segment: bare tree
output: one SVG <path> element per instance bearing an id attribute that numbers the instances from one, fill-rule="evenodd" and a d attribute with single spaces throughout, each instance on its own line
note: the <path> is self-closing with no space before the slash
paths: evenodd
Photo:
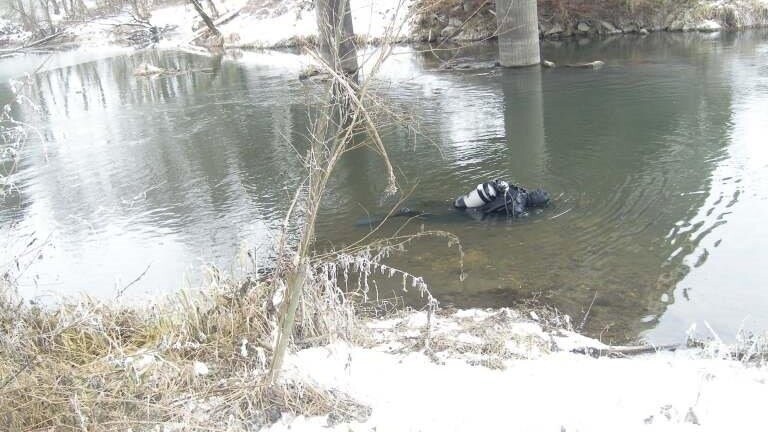
<path id="1" fill-rule="evenodd" d="M 61 8 L 62 8 L 64 12 L 64 16 L 69 17 L 73 16 L 72 15 L 66 0 L 61 0 Z"/>
<path id="2" fill-rule="evenodd" d="M 190 0 L 193 6 L 201 17 L 213 36 L 214 40 L 212 44 L 214 46 L 219 46 L 223 45 L 223 38 L 220 32 L 215 25 L 213 21 L 207 14 L 198 0 Z"/>
<path id="3" fill-rule="evenodd" d="M 72 2 L 72 10 L 74 14 L 76 9 L 77 11 L 79 16 L 86 17 L 88 14 L 88 10 L 83 0 L 71 0 Z M 75 9 L 75 5 L 77 6 Z"/>
<path id="4" fill-rule="evenodd" d="M 208 0 L 207 3 L 208 3 L 211 14 L 214 19 L 219 17 L 219 13 L 216 6 L 214 2 L 214 0 Z"/>
<path id="5" fill-rule="evenodd" d="M 35 8 L 30 5 L 31 7 L 27 8 L 22 0 L 17 0 L 15 6 L 15 10 L 21 18 L 22 24 L 25 30 L 35 32 L 40 29 L 39 28 L 35 14 Z"/>
<path id="6" fill-rule="evenodd" d="M 47 0 L 39 0 L 38 3 L 40 9 L 45 20 L 46 28 L 47 26 L 47 31 L 51 34 L 55 33 L 55 30 L 53 22 L 51 18 L 49 4 Z"/>
<path id="7" fill-rule="evenodd" d="M 319 50 L 323 60 L 335 69 L 348 73 L 355 73 L 358 68 L 358 63 L 356 49 L 354 41 L 354 32 L 349 0 L 316 0 L 316 14 L 318 26 Z"/>
<path id="8" fill-rule="evenodd" d="M 316 4 L 320 43 L 320 55 L 326 70 L 333 78 L 329 88 L 328 103 L 321 107 L 318 117 L 312 125 L 309 150 L 304 159 L 308 174 L 304 188 L 302 204 L 306 208 L 302 231 L 297 250 L 292 255 L 289 272 L 286 278 L 285 298 L 282 303 L 279 318 L 279 331 L 270 369 L 270 381 L 274 384 L 279 376 L 289 339 L 292 337 L 297 309 L 305 287 L 313 282 L 313 273 L 310 257 L 315 237 L 315 222 L 327 182 L 336 164 L 347 149 L 354 129 L 361 127 L 373 131 L 372 136 L 378 137 L 370 117 L 363 107 L 364 90 L 360 91 L 356 84 L 356 73 L 358 66 L 355 47 L 353 43 L 352 19 L 348 0 L 316 0 Z M 293 202 L 299 201 L 301 191 L 297 192 Z M 382 144 L 381 154 L 386 154 Z"/>

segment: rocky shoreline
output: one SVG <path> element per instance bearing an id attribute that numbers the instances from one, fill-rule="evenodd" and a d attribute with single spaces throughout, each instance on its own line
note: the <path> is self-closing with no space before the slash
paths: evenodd
<path id="1" fill-rule="evenodd" d="M 632 8 L 627 7 L 623 2 L 610 1 L 596 2 L 598 6 L 576 6 L 577 2 L 539 0 L 539 26 L 540 38 L 553 40 L 573 37 L 606 35 L 633 34 L 643 35 L 660 31 L 683 32 L 714 32 L 722 30 L 733 30 L 768 26 L 768 0 L 702 0 L 682 2 L 670 0 L 655 2 L 651 5 L 644 2 Z M 451 39 L 458 41 L 474 41 L 494 38 L 496 31 L 496 14 L 494 2 L 457 1 L 440 3 L 439 7 L 423 7 L 424 12 L 417 18 L 413 31 L 415 39 L 425 42 L 433 42 Z"/>

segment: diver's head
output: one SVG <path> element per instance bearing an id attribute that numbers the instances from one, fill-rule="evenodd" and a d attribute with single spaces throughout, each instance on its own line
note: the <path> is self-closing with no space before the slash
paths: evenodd
<path id="1" fill-rule="evenodd" d="M 550 201 L 550 194 L 542 189 L 537 189 L 528 191 L 527 202 L 527 206 L 532 207 L 544 207 L 548 205 Z"/>

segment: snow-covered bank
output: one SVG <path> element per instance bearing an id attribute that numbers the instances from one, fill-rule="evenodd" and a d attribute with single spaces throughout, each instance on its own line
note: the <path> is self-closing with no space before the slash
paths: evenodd
<path id="1" fill-rule="evenodd" d="M 228 2 L 220 8 L 221 16 L 238 11 L 237 15 L 218 26 L 225 40 L 225 47 L 267 48 L 293 46 L 313 38 L 318 31 L 314 9 L 306 10 L 306 2 L 295 0 L 285 0 L 278 7 L 271 2 L 255 0 L 248 2 L 238 0 Z M 410 35 L 409 5 L 411 1 L 388 0 L 384 1 L 362 0 L 352 0 L 351 4 L 355 33 L 363 41 L 374 41 L 386 36 L 401 40 Z M 200 17 L 190 4 L 183 4 L 155 9 L 148 20 L 154 27 L 170 29 L 162 36 L 159 46 L 166 49 L 190 44 L 197 34 L 196 29 L 200 27 Z M 132 21 L 132 15 L 128 11 L 112 17 L 98 18 L 68 29 L 76 44 L 95 47 L 119 43 L 123 37 L 115 29 Z"/>
<path id="2" fill-rule="evenodd" d="M 0 47 L 7 45 L 14 45 L 19 43 L 32 35 L 30 33 L 22 30 L 21 26 L 4 18 L 0 17 Z"/>
<path id="3" fill-rule="evenodd" d="M 554 8 L 551 2 L 539 2 L 540 37 L 545 38 L 623 34 L 646 34 L 652 31 L 714 31 L 764 26 L 768 25 L 768 0 L 701 0 L 686 2 L 665 1 L 644 4 L 629 8 L 624 2 L 605 3 L 610 7 L 578 6 L 565 2 Z M 458 40 L 483 40 L 494 37 L 496 30 L 495 2 L 464 2 L 465 7 L 457 7 L 455 2 L 432 3 L 420 0 L 350 0 L 355 33 L 359 41 L 375 43 L 385 38 L 399 42 L 436 41 L 448 37 Z M 218 4 L 223 21 L 217 26 L 224 37 L 224 46 L 231 48 L 272 48 L 294 46 L 312 42 L 317 34 L 316 16 L 310 2 L 302 0 L 286 0 L 278 2 L 263 0 L 233 0 Z M 140 29 L 129 10 L 114 16 L 97 18 L 69 27 L 63 40 L 82 46 L 97 47 L 111 44 L 130 43 L 128 34 Z M 189 3 L 160 7 L 152 11 L 149 22 L 161 32 L 159 46 L 163 48 L 187 46 L 201 35 L 201 19 Z M 12 36 L 0 32 L 0 43 L 4 39 L 17 43 L 29 37 L 28 33 L 14 32 Z"/>
<path id="4" fill-rule="evenodd" d="M 222 31 L 225 35 L 230 35 L 230 46 L 238 46 L 264 48 L 295 45 L 301 41 L 314 37 L 317 33 L 317 23 L 314 9 L 307 10 L 305 1 L 288 0 L 281 3 L 279 8 L 257 5 L 264 2 L 252 1 L 239 16 L 222 26 Z M 398 40 L 409 37 L 411 33 L 409 15 L 411 0 L 351 0 L 350 4 L 355 35 L 363 41 L 373 41 L 388 36 Z"/>
<path id="5" fill-rule="evenodd" d="M 768 397 L 768 369 L 763 364 L 734 361 L 721 346 L 717 353 L 711 349 L 682 349 L 675 352 L 661 352 L 626 358 L 595 358 L 570 352 L 577 346 L 601 347 L 600 342 L 570 332 L 544 326 L 513 311 L 475 311 L 434 318 L 429 352 L 418 346 L 425 335 L 425 314 L 417 314 L 398 319 L 368 323 L 377 342 L 365 348 L 339 343 L 302 350 L 289 358 L 290 376 L 317 383 L 320 387 L 341 391 L 373 409 L 366 422 L 337 424 L 325 417 L 284 417 L 268 430 L 275 431 L 325 430 L 329 424 L 337 431 L 511 431 L 722 430 L 752 430 L 765 422 L 762 408 Z"/>

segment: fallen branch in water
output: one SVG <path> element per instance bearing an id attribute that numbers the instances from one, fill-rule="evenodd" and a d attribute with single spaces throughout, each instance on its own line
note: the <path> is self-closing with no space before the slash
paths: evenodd
<path id="1" fill-rule="evenodd" d="M 581 63 L 567 64 L 564 66 L 571 68 L 595 69 L 603 68 L 602 67 L 606 64 L 602 61 L 598 60 L 596 61 Z"/>
<path id="2" fill-rule="evenodd" d="M 579 325 L 577 328 L 577 331 L 581 332 L 583 329 L 586 323 L 590 313 L 595 301 L 597 298 L 598 293 L 599 292 L 595 291 L 593 298 Z"/>
<path id="3" fill-rule="evenodd" d="M 198 72 L 207 73 L 213 73 L 213 68 L 200 68 L 184 70 L 175 68 L 171 69 L 162 68 L 148 63 L 141 63 L 134 71 L 134 76 L 141 77 L 171 76 L 186 73 Z"/>
<path id="4" fill-rule="evenodd" d="M 237 9 L 239 10 L 232 11 L 225 14 L 213 21 L 214 26 L 218 26 L 226 23 L 238 16 L 242 9 Z M 192 39 L 191 39 L 186 43 L 191 44 L 206 34 L 210 30 L 206 27 L 205 27 L 195 32 Z"/>
<path id="5" fill-rule="evenodd" d="M 118 291 L 116 295 L 116 298 L 120 298 L 124 294 L 127 289 L 142 279 L 146 274 L 151 266 L 151 262 L 140 275 L 132 281 Z"/>
<path id="6" fill-rule="evenodd" d="M 50 35 L 17 48 L 5 49 L 0 50 L 0 55 L 5 56 L 14 54 L 22 52 L 26 50 L 39 47 L 61 36 L 67 32 L 64 30 L 51 35 Z"/>
<path id="7" fill-rule="evenodd" d="M 573 349 L 570 351 L 573 353 L 589 355 L 593 357 L 609 357 L 613 358 L 639 355 L 656 353 L 660 351 L 675 351 L 681 346 L 677 344 L 672 344 L 670 345 L 662 345 L 656 346 L 652 345 L 640 346 L 608 346 L 604 348 L 585 347 Z"/>

